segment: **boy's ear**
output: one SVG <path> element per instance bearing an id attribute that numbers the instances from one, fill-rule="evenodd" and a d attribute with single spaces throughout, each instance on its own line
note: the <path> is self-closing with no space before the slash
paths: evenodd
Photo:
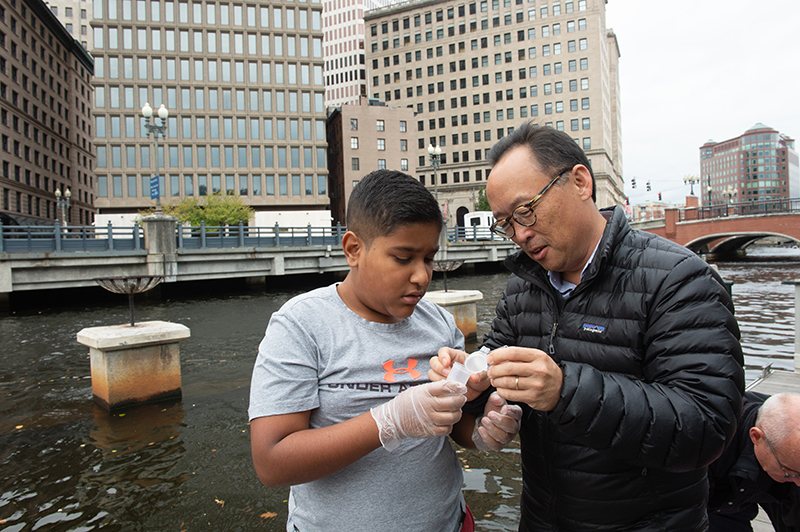
<path id="1" fill-rule="evenodd" d="M 358 235 L 351 231 L 347 231 L 343 237 L 342 242 L 342 246 L 348 265 L 352 268 L 358 266 L 359 259 L 362 253 L 365 249 L 365 244 Z"/>

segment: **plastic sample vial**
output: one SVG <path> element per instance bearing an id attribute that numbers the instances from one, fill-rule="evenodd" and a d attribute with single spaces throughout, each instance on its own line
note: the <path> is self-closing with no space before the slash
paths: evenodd
<path id="1" fill-rule="evenodd" d="M 446 380 L 458 382 L 462 384 L 466 385 L 472 373 L 462 364 L 458 362 L 453 363 L 453 364 L 449 374 Z"/>
<path id="2" fill-rule="evenodd" d="M 481 349 L 469 355 L 466 359 L 464 365 L 467 370 L 471 373 L 479 373 L 488 369 L 487 356 L 490 352 L 490 350 L 487 346 L 483 346 Z"/>

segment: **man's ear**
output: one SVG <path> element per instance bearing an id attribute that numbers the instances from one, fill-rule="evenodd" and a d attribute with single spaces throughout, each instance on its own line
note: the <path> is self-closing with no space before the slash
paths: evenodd
<path id="1" fill-rule="evenodd" d="M 358 266 L 359 259 L 365 249 L 365 245 L 362 239 L 352 231 L 347 231 L 343 237 L 342 242 L 342 246 L 348 265 L 352 268 Z"/>
<path id="2" fill-rule="evenodd" d="M 754 445 L 758 443 L 764 436 L 763 431 L 759 428 L 754 426 L 750 428 L 749 433 L 750 438 Z"/>
<path id="3" fill-rule="evenodd" d="M 584 200 L 591 199 L 592 195 L 593 183 L 591 172 L 583 165 L 579 164 L 574 167 L 572 171 L 574 178 L 576 187 L 578 188 L 579 196 Z"/>

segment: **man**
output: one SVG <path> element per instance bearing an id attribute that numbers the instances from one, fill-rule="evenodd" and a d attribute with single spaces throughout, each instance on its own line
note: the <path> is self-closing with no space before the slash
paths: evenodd
<path id="1" fill-rule="evenodd" d="M 800 532 L 800 441 L 800 394 L 778 394 L 771 397 L 753 392 L 747 392 L 735 437 L 722 455 L 708 469 L 710 491 L 708 508 L 711 532 L 752 532 L 750 521 L 758 514 L 758 504 L 766 511 L 776 532 Z"/>
<path id="2" fill-rule="evenodd" d="M 501 397 L 523 405 L 521 436 L 523 484 L 520 531 L 703 530 L 707 525 L 705 502 L 707 494 L 706 466 L 719 455 L 733 435 L 741 404 L 743 385 L 742 353 L 731 299 L 720 277 L 691 251 L 664 239 L 631 229 L 620 206 L 599 211 L 595 205 L 595 183 L 588 158 L 567 134 L 527 123 L 496 144 L 490 155 L 493 166 L 487 185 L 487 196 L 496 220 L 493 230 L 522 247 L 504 263 L 513 273 L 497 307 L 497 315 L 484 341 L 490 348 L 488 378 Z M 444 376 L 454 360 L 462 361 L 465 354 L 443 348 L 430 367 Z M 486 392 L 466 406 L 481 412 L 480 403 Z"/>

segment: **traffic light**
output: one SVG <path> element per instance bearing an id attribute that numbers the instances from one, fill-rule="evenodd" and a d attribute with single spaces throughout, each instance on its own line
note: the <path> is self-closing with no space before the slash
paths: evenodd
<path id="1" fill-rule="evenodd" d="M 651 184 L 649 180 L 648 180 L 646 184 L 646 191 L 649 192 L 651 191 Z"/>
<path id="2" fill-rule="evenodd" d="M 636 187 L 636 180 L 634 176 L 631 180 L 631 187 L 635 189 Z"/>
<path id="3" fill-rule="evenodd" d="M 658 193 L 658 200 L 661 201 L 662 197 L 661 193 Z"/>

